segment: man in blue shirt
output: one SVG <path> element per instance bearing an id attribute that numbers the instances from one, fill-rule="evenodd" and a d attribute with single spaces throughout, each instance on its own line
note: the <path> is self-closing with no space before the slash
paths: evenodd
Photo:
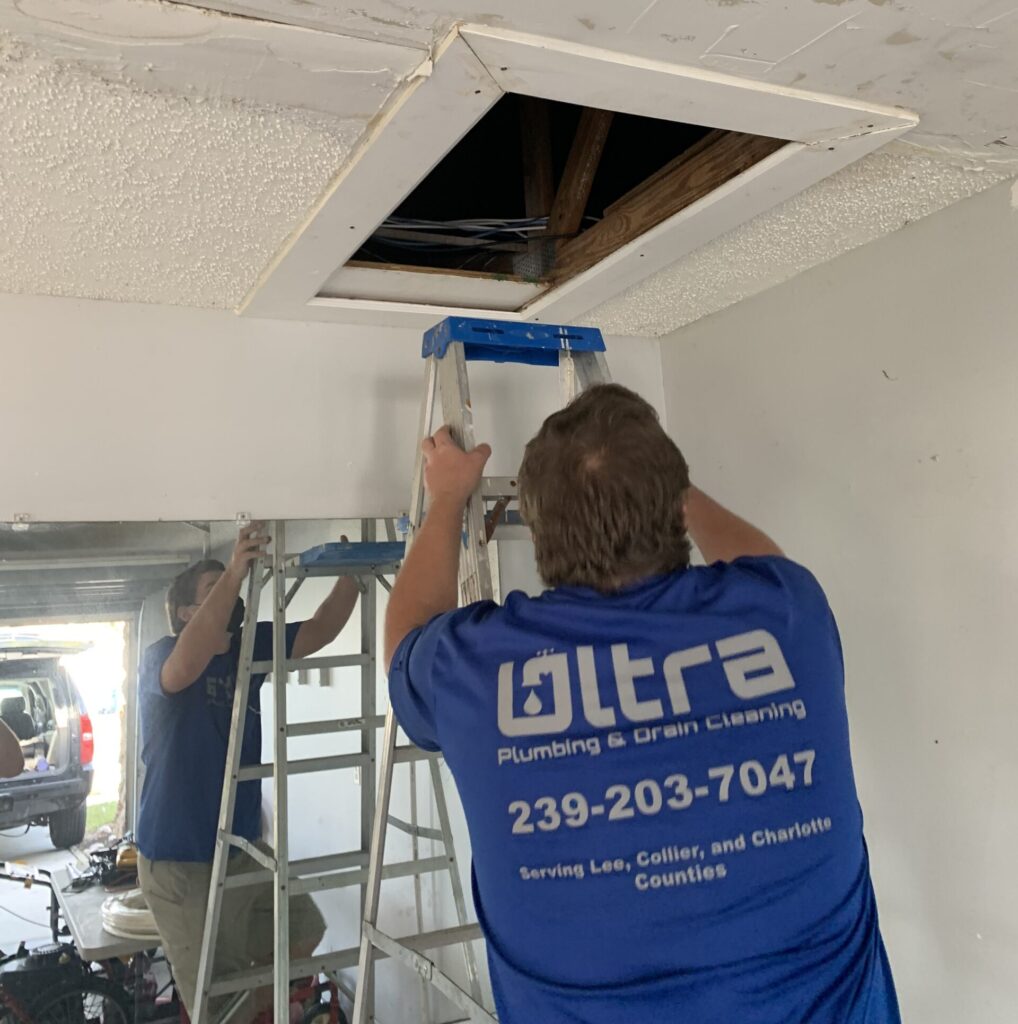
<path id="1" fill-rule="evenodd" d="M 258 522 L 242 530 L 228 566 L 210 559 L 192 566 L 171 583 L 166 607 L 172 633 L 145 650 L 140 675 L 140 713 L 144 777 L 137 830 L 140 885 L 153 914 L 182 999 L 189 1013 L 193 1013 L 203 930 L 210 884 L 245 607 L 239 593 L 252 563 L 265 552 L 269 539 Z M 217 975 L 271 961 L 274 942 L 272 886 L 231 887 L 227 892 L 216 955 Z M 341 578 L 310 620 L 286 625 L 287 658 L 307 657 L 333 641 L 349 619 L 359 592 L 354 579 Z M 295 958 L 311 954 L 324 934 L 324 922 L 309 895 L 290 900 L 291 947 Z M 257 780 L 239 784 L 232 831 L 255 844 L 261 839 L 261 786 Z M 253 675 L 242 743 L 241 764 L 261 763 L 260 687 L 266 675 Z M 260 621 L 255 628 L 254 661 L 272 659 L 272 623 Z M 229 872 L 255 870 L 260 866 L 244 852 L 231 855 Z M 247 1014 L 248 1020 L 257 1009 L 258 1000 Z"/>
<path id="2" fill-rule="evenodd" d="M 592 388 L 547 421 L 527 448 L 519 478 L 521 511 L 530 528 L 546 592 L 535 599 L 513 592 L 502 607 L 485 601 L 455 611 L 463 509 L 491 450 L 461 451 L 444 428 L 423 444 L 430 506 L 389 601 L 385 638 L 392 704 L 409 737 L 425 749 L 441 750 L 458 784 L 472 841 L 474 903 L 487 940 L 492 985 L 501 1024 L 899 1024 L 899 1012 L 878 923 L 851 764 L 839 636 L 824 593 L 809 571 L 786 559 L 774 541 L 691 486 L 685 461 L 645 400 L 618 385 Z M 688 533 L 708 564 L 692 568 Z"/>

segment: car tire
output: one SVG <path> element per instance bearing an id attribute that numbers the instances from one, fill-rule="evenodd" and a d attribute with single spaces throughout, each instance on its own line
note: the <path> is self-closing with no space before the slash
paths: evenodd
<path id="1" fill-rule="evenodd" d="M 56 849 L 66 849 L 81 843 L 84 838 L 86 829 L 86 805 L 84 801 L 80 805 L 66 810 L 52 813 L 49 817 L 49 831 L 52 844 Z"/>

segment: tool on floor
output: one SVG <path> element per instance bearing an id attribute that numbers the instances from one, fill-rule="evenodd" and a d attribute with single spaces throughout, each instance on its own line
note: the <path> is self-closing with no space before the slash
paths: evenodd
<path id="1" fill-rule="evenodd" d="M 436 755 L 427 755 L 440 829 L 434 830 L 394 819 L 389 812 L 395 764 L 414 760 L 415 747 L 396 744 L 398 724 L 390 707 L 385 719 L 376 807 L 373 822 L 353 1024 L 373 1022 L 373 973 L 376 960 L 389 955 L 416 970 L 423 982 L 432 986 L 466 1014 L 465 1021 L 494 1024 L 495 1019 L 483 1003 L 473 943 L 481 937 L 479 925 L 467 923 L 462 887 L 456 863 L 440 764 Z M 450 427 L 454 438 L 468 452 L 476 445 L 466 366 L 468 361 L 509 362 L 558 367 L 565 402 L 587 387 L 610 380 L 600 332 L 594 329 L 449 317 L 425 334 L 422 354 L 427 364 L 411 495 L 408 549 L 425 513 L 421 441 L 433 433 L 436 401 L 440 403 L 443 422 Z M 389 871 L 384 858 L 388 825 L 409 833 L 416 843 L 421 838 L 439 841 L 448 859 L 458 926 L 396 938 L 378 928 L 381 886 Z M 505 525 L 496 529 L 495 538 L 523 529 L 518 513 L 506 507 L 518 497 L 515 478 L 486 477 L 467 504 L 463 551 L 460 560 L 460 593 L 463 604 L 494 597 L 486 521 L 492 511 Z M 424 953 L 428 950 L 461 945 L 468 988 L 463 988 Z"/>

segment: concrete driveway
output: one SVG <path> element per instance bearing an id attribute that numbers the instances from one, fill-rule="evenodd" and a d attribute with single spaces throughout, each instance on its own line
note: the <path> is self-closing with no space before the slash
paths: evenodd
<path id="1" fill-rule="evenodd" d="M 8 881 L 0 880 L 0 950 L 11 953 L 22 939 L 32 946 L 51 941 L 48 922 L 50 890 L 39 885 L 28 889 Z M 0 861 L 10 862 L 15 869 L 41 869 L 51 870 L 61 867 L 74 859 L 70 851 L 53 849 L 47 828 L 31 828 L 26 835 L 16 835 L 20 830 L 0 834 Z"/>

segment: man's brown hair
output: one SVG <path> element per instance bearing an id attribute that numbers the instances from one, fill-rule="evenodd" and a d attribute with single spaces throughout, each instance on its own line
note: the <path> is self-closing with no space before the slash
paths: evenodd
<path id="1" fill-rule="evenodd" d="M 198 583 L 202 575 L 209 572 L 222 572 L 226 569 L 222 562 L 212 559 L 206 559 L 196 563 L 174 578 L 169 587 L 166 600 L 166 609 L 172 634 L 176 636 L 181 633 L 186 623 L 179 618 L 179 609 L 194 604 L 196 599 Z"/>
<path id="2" fill-rule="evenodd" d="M 538 569 L 547 586 L 588 586 L 606 594 L 645 577 L 671 572 L 688 565 L 690 552 L 683 514 L 683 497 L 690 484 L 687 463 L 679 450 L 664 431 L 652 406 L 637 394 L 615 383 L 590 387 L 564 409 L 550 416 L 527 446 L 519 476 L 520 510 L 533 535 Z"/>

